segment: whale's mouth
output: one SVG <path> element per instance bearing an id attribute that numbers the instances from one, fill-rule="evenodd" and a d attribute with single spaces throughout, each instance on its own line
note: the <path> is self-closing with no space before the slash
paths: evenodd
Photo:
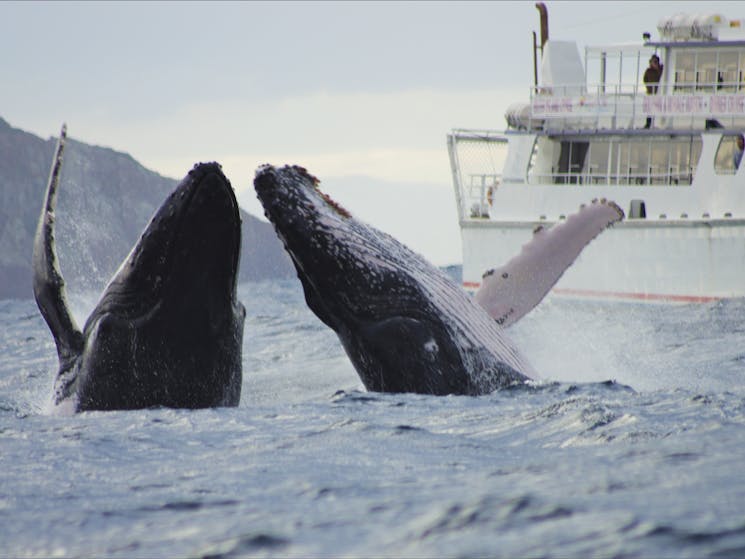
<path id="1" fill-rule="evenodd" d="M 264 214 L 271 223 L 299 272 L 311 272 L 307 267 L 318 258 L 330 266 L 329 259 L 340 261 L 339 255 L 335 249 L 341 248 L 343 239 L 349 236 L 354 221 L 349 211 L 320 189 L 320 181 L 303 167 L 297 166 L 276 167 L 269 165 L 263 165 L 257 170 L 254 184 L 257 195 L 264 209 Z M 316 261 L 317 267 L 322 265 Z"/>
<path id="2" fill-rule="evenodd" d="M 256 193 L 264 208 L 265 217 L 274 224 L 280 235 L 292 228 L 303 228 L 312 223 L 316 223 L 321 216 L 346 219 L 351 217 L 351 213 L 330 196 L 320 189 L 320 180 L 300 166 L 286 166 L 279 168 L 269 165 L 263 165 L 257 170 L 254 182 Z"/>
<path id="3" fill-rule="evenodd" d="M 216 162 L 196 165 L 156 212 L 138 242 L 107 287 L 97 310 L 115 312 L 121 316 L 131 318 L 150 312 L 166 299 L 178 299 L 184 304 L 196 304 L 206 299 L 234 297 L 240 256 L 241 222 L 237 202 L 231 185 Z"/>

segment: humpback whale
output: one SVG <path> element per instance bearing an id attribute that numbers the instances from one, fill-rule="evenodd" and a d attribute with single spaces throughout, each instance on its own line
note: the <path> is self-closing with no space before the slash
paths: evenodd
<path id="1" fill-rule="evenodd" d="M 259 200 L 294 263 L 309 307 L 321 321 L 334 330 L 366 388 L 377 392 L 412 392 L 430 394 L 483 394 L 536 376 L 533 368 L 499 326 L 471 297 L 440 270 L 387 234 L 357 220 L 318 188 L 319 181 L 302 168 L 263 166 L 257 172 L 254 183 Z"/>
<path id="2" fill-rule="evenodd" d="M 300 166 L 275 167 L 267 165 L 259 167 L 253 184 L 266 214 L 294 263 L 309 308 L 336 333 L 364 385 L 369 391 L 477 395 L 537 377 L 535 370 L 505 334 L 499 320 L 506 312 L 513 323 L 537 304 L 590 240 L 606 227 L 622 218 L 623 213 L 613 202 L 597 201 L 551 232 L 538 231 L 518 256 L 496 272 L 499 282 L 486 281 L 480 302 L 467 294 L 443 272 L 390 236 L 353 218 L 350 213 L 319 189 L 319 181 Z M 529 274 L 538 272 L 539 280 Z"/>
<path id="3" fill-rule="evenodd" d="M 55 243 L 55 207 L 67 130 L 63 126 L 56 150 L 36 235 L 33 253 L 33 288 L 37 305 L 53 335 L 59 360 L 53 398 L 57 406 L 71 407 L 74 411 L 132 409 L 160 406 L 186 408 L 239 405 L 242 380 L 242 343 L 245 309 L 236 296 L 236 280 L 240 257 L 241 222 L 233 189 L 217 163 L 197 164 L 157 210 L 135 246 L 110 281 L 82 329 L 78 328 L 67 304 L 65 284 L 59 268 Z"/>

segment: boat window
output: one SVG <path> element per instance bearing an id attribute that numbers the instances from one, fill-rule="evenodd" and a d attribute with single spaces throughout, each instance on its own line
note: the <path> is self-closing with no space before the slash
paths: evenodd
<path id="1" fill-rule="evenodd" d="M 670 142 L 671 150 L 670 167 L 671 165 L 671 180 L 676 184 L 691 184 L 696 169 L 698 165 L 702 149 L 702 142 L 700 136 L 689 140 L 684 138 Z"/>
<path id="2" fill-rule="evenodd" d="M 696 87 L 697 91 L 713 92 L 718 84 L 717 59 L 717 53 L 710 50 L 698 53 L 697 60 Z"/>
<path id="3" fill-rule="evenodd" d="M 647 171 L 649 164 L 649 152 L 650 146 L 649 142 L 631 142 L 629 145 L 629 157 L 628 168 L 624 169 L 628 175 L 629 184 L 645 184 L 646 180 Z"/>
<path id="4" fill-rule="evenodd" d="M 676 65 L 674 77 L 674 91 L 689 92 L 693 90 L 693 86 L 695 82 L 695 53 L 685 52 L 678 52 L 676 59 Z"/>
<path id="5" fill-rule="evenodd" d="M 735 156 L 737 149 L 736 143 L 738 136 L 734 135 L 726 135 L 721 138 L 715 157 L 715 172 L 718 174 L 732 174 L 736 173 Z"/>
<path id="6" fill-rule="evenodd" d="M 612 156 L 611 167 L 615 172 L 612 178 L 620 184 L 628 184 L 631 159 L 630 158 L 630 144 L 626 142 L 614 143 L 611 150 Z"/>
<path id="7" fill-rule="evenodd" d="M 539 141 L 540 151 L 554 154 L 551 169 L 544 169 L 536 162 L 529 170 L 530 182 L 536 184 L 596 184 L 643 185 L 690 185 L 702 151 L 702 142 L 700 136 L 664 136 L 648 138 L 631 138 L 625 137 L 571 140 L 557 138 Z"/>
<path id="8" fill-rule="evenodd" d="M 650 184 L 665 184 L 667 179 L 671 172 L 671 151 L 670 147 L 667 143 L 659 142 L 652 142 L 650 145 L 649 167 L 648 171 Z"/>
<path id="9" fill-rule="evenodd" d="M 558 171 L 556 183 L 577 183 L 578 177 L 583 170 L 588 149 L 590 143 L 581 141 L 562 141 L 561 146 L 558 163 Z"/>
<path id="10" fill-rule="evenodd" d="M 678 51 L 675 58 L 675 69 L 672 77 L 674 92 L 689 93 L 696 91 L 705 92 L 733 92 L 742 90 L 744 85 L 745 54 L 732 49 L 723 49 L 707 48 L 702 50 L 696 50 Z"/>
<path id="11" fill-rule="evenodd" d="M 733 92 L 738 90 L 740 79 L 738 71 L 738 67 L 739 57 L 737 51 L 720 52 L 719 61 L 719 69 L 720 89 L 725 92 Z"/>
<path id="12" fill-rule="evenodd" d="M 609 165 L 610 157 L 610 148 L 613 144 L 609 141 L 597 141 L 591 143 L 589 149 L 587 167 L 588 174 L 594 183 L 603 182 L 608 175 L 610 169 Z"/>

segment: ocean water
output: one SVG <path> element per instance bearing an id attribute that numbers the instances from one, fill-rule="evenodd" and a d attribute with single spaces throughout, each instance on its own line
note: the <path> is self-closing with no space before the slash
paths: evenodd
<path id="1" fill-rule="evenodd" d="M 53 341 L 33 301 L 0 301 L 0 557 L 335 557 L 745 557 L 745 301 L 735 300 L 706 305 L 664 306 L 547 299 L 509 332 L 543 376 L 541 382 L 480 397 L 437 397 L 366 393 L 334 335 L 306 308 L 298 281 L 243 284 L 239 293 L 247 309 L 244 348 L 244 388 L 240 407 L 231 409 L 98 412 L 62 417 L 46 413 L 57 364 Z M 96 298 L 73 298 L 73 306 L 81 324 Z"/>

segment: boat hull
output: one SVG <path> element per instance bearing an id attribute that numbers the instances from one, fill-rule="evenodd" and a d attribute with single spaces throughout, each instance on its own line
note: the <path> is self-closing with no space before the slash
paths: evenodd
<path id="1" fill-rule="evenodd" d="M 692 303 L 745 296 L 745 219 L 729 219 L 711 220 L 659 220 L 631 219 L 615 225 L 588 245 L 552 290 L 555 295 L 577 297 L 637 301 Z M 488 220 L 462 220 L 461 227 L 463 250 L 463 285 L 470 290 L 478 289 L 484 271 L 509 261 L 531 237 L 535 227 L 540 224 L 551 226 L 546 222 L 515 222 Z"/>

